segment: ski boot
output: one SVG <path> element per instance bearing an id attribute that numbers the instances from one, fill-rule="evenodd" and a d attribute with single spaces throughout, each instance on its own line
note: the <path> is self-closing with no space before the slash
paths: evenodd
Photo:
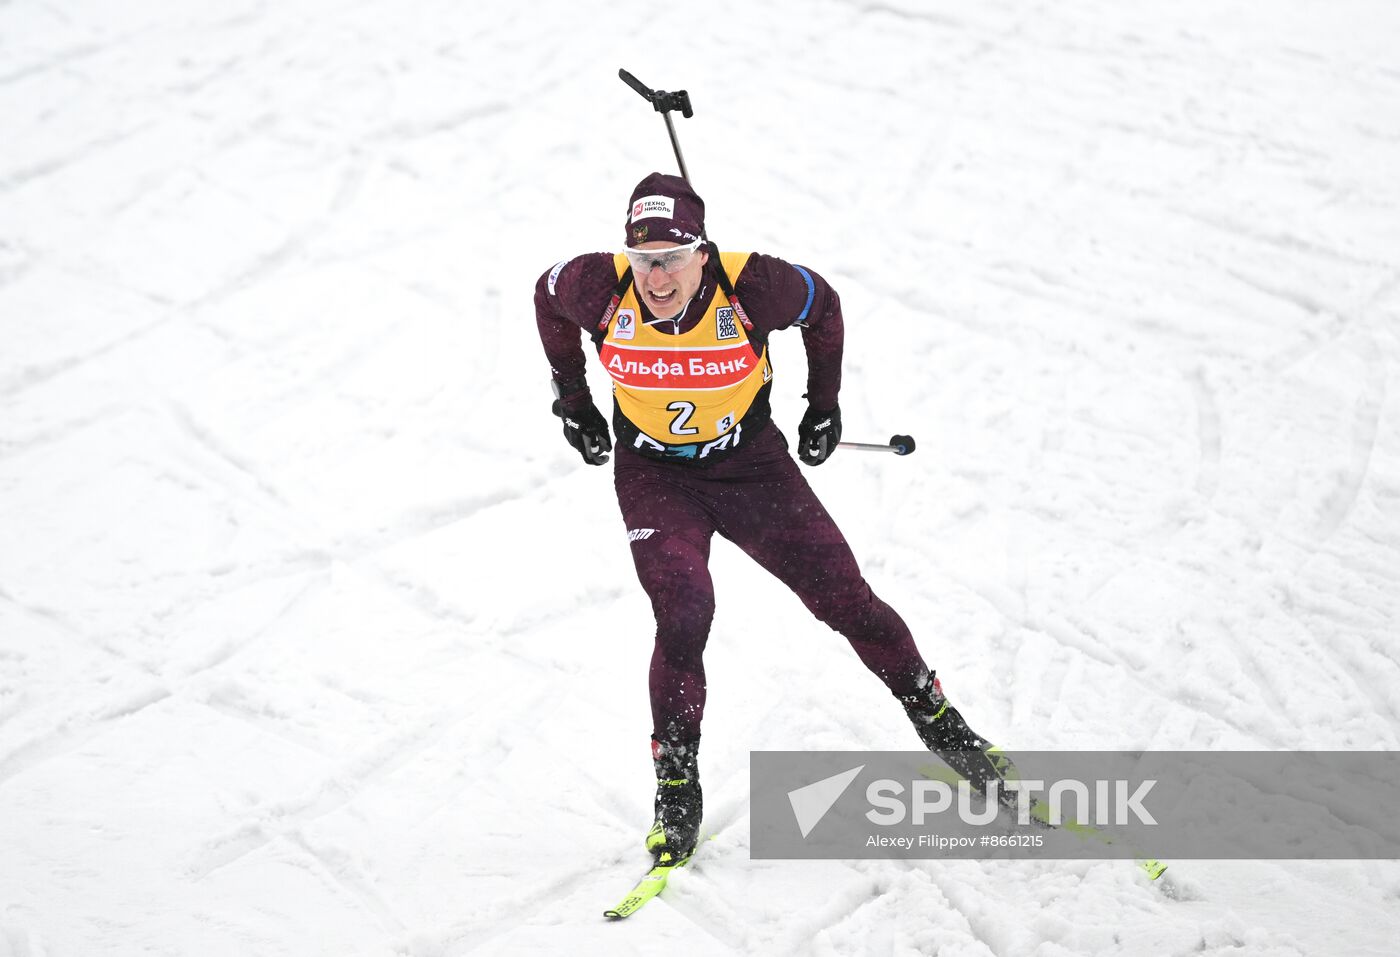
<path id="1" fill-rule="evenodd" d="M 1010 758 L 973 731 L 957 709 L 949 704 L 934 673 L 930 671 L 915 694 L 900 699 L 922 742 L 954 771 L 969 782 L 974 790 L 984 794 L 990 781 L 998 782 L 997 802 L 1007 807 L 1016 807 L 1015 794 L 1004 788 L 1005 781 L 1020 777 Z"/>
<path id="2" fill-rule="evenodd" d="M 697 763 L 698 740 L 689 742 L 665 741 L 652 738 L 652 752 L 657 781 L 657 790 L 654 804 L 655 821 L 645 840 L 645 845 L 659 865 L 681 863 L 690 856 L 696 846 L 702 814 L 702 796 Z"/>

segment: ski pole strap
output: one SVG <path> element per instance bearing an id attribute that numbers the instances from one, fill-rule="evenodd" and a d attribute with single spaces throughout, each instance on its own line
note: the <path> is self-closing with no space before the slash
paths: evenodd
<path id="1" fill-rule="evenodd" d="M 656 111 L 665 114 L 674 110 L 679 110 L 686 119 L 694 115 L 687 91 L 683 90 L 672 92 L 650 89 L 634 76 L 624 69 L 619 69 L 619 77 L 636 92 L 651 103 Z"/>

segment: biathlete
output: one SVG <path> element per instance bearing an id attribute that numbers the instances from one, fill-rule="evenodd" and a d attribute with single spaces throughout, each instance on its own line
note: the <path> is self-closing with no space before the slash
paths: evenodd
<path id="1" fill-rule="evenodd" d="M 863 663 L 902 704 L 922 741 L 979 789 L 1009 773 L 1009 761 L 969 728 L 948 702 L 902 618 L 870 589 L 844 537 L 789 455 L 782 432 L 770 422 L 768 336 L 789 326 L 800 328 L 809 368 L 806 397 L 810 405 L 798 426 L 797 456 L 809 467 L 823 464 L 836 449 L 842 432 L 839 405 L 844 328 L 839 296 L 817 272 L 762 253 L 722 253 L 704 239 L 704 203 L 684 179 L 655 172 L 642 180 L 631 193 L 622 253 L 590 253 L 560 262 L 538 279 L 534 308 L 566 439 L 588 464 L 601 466 L 615 449 L 607 422 L 590 397 L 580 330 L 591 339 L 613 383 L 612 427 L 617 437 L 613 479 L 637 574 L 650 600 L 657 625 L 648 686 L 652 711 L 652 755 L 657 779 L 654 822 L 645 842 L 660 864 L 682 860 L 694 849 L 702 816 L 702 791 L 696 766 L 706 691 L 703 655 L 716 602 L 707 564 L 712 536 L 718 532 L 788 586 L 814 615 L 848 640 Z"/>

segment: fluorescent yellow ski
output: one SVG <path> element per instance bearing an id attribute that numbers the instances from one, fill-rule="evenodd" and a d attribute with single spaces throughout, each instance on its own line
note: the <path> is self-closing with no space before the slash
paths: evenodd
<path id="1" fill-rule="evenodd" d="M 1112 837 L 1094 826 L 1073 821 L 1064 821 L 1058 826 L 1069 832 L 1087 839 L 1097 840 L 1105 844 L 1111 845 L 1115 842 Z M 919 768 L 919 772 L 925 777 L 931 780 L 938 780 L 955 785 L 964 779 L 949 767 L 928 765 Z M 1155 881 L 1168 869 L 1168 865 L 1156 859 L 1134 858 L 1135 865 L 1146 873 L 1149 879 Z M 1036 801 L 1030 811 L 1030 817 L 1048 827 L 1057 827 L 1048 823 L 1049 809 L 1046 804 Z"/>
<path id="2" fill-rule="evenodd" d="M 604 912 L 604 916 L 612 920 L 624 919 L 634 913 L 663 890 L 672 871 L 682 866 L 690 859 L 690 855 L 673 862 L 667 862 L 670 856 L 668 852 L 663 852 L 658 859 L 658 863 L 640 880 L 618 905 Z"/>

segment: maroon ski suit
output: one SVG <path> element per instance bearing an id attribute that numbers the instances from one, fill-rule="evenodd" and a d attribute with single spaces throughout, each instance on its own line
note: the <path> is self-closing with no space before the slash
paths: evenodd
<path id="1" fill-rule="evenodd" d="M 714 611 L 714 593 L 707 565 L 712 534 L 719 532 L 789 587 L 815 616 L 845 637 L 863 662 L 899 698 L 915 694 L 928 670 L 904 621 L 867 585 L 847 542 L 798 469 L 778 428 L 765 419 L 755 434 L 744 432 L 744 442 L 714 462 L 658 460 L 618 443 L 614 456 L 615 486 L 638 577 L 652 603 L 657 627 L 649 678 L 654 737 L 660 740 L 697 740 L 699 735 L 706 689 L 702 657 Z M 749 336 L 763 343 L 771 332 L 799 325 L 809 361 L 808 398 L 813 409 L 837 407 L 844 325 L 838 296 L 818 274 L 771 256 L 754 254 L 732 283 L 753 328 Z M 586 364 L 579 331 L 593 335 L 618 282 L 612 255 L 597 253 L 578 257 L 540 276 L 534 296 L 538 329 L 556 381 L 581 383 Z M 656 320 L 643 310 L 642 320 L 665 332 L 685 332 L 696 324 L 715 287 L 720 258 L 712 257 L 705 267 L 701 290 L 677 320 Z M 589 401 L 587 385 L 561 397 L 574 408 Z"/>

